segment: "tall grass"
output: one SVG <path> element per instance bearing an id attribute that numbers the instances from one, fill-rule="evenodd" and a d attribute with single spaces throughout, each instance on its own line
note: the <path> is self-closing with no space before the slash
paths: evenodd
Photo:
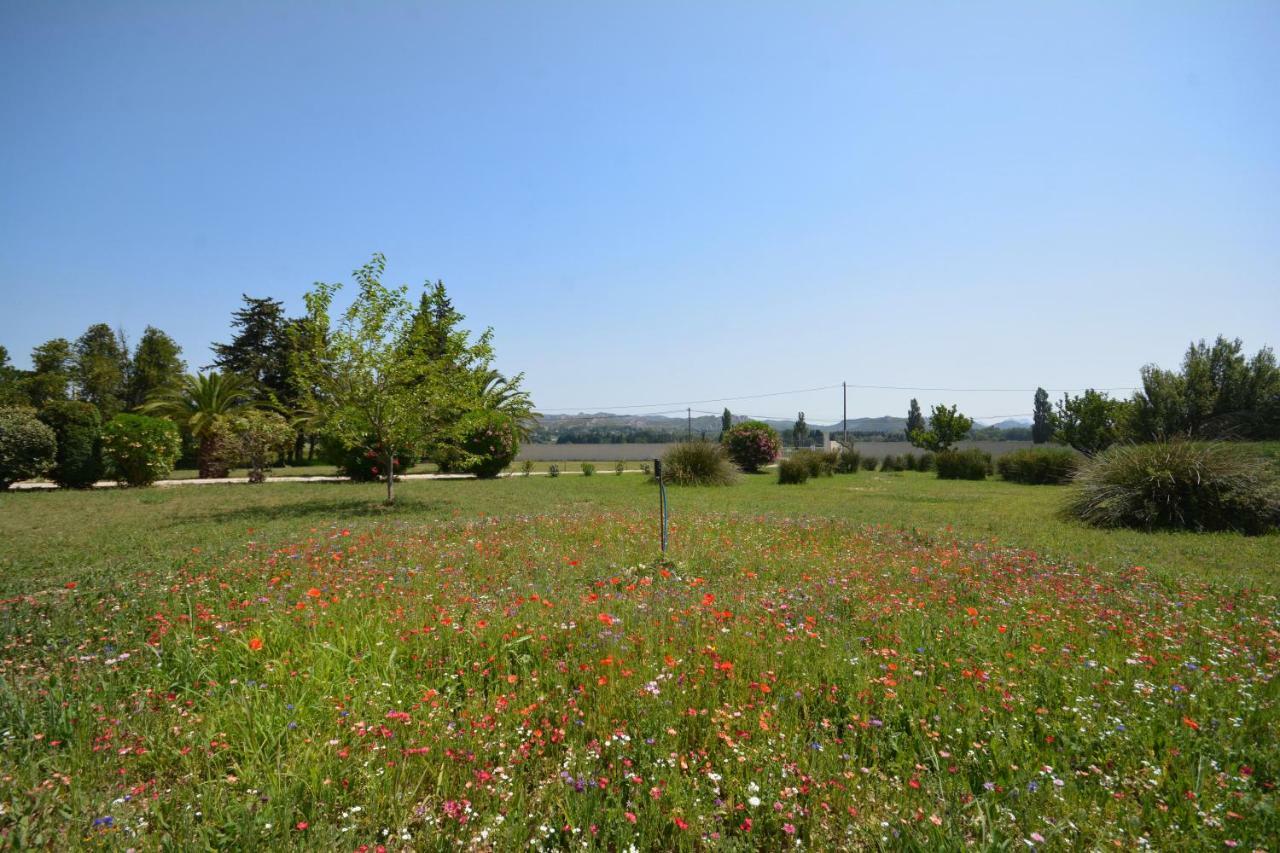
<path id="1" fill-rule="evenodd" d="M 694 441 L 677 444 L 663 457 L 663 480 L 668 483 L 685 486 L 725 486 L 733 484 L 737 478 L 737 472 L 721 444 L 712 442 Z"/>

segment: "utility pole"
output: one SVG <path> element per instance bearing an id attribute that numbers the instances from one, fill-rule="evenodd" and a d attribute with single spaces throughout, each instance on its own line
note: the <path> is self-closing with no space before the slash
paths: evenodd
<path id="1" fill-rule="evenodd" d="M 843 402 L 842 440 L 842 445 L 847 446 L 847 382 L 842 382 Z"/>
<path id="2" fill-rule="evenodd" d="M 687 408 L 687 440 L 691 440 L 692 436 L 691 421 L 691 408 Z"/>

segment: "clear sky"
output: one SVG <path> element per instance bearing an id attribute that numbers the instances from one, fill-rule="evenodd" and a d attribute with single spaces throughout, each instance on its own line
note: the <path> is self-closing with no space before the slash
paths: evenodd
<path id="1" fill-rule="evenodd" d="M 500 369 L 525 372 L 536 404 L 545 411 L 710 399 L 839 384 L 1018 389 L 1134 386 L 1143 362 L 1174 366 L 1191 338 L 1239 335 L 1251 351 L 1280 337 L 1280 2 L 741 3 L 432 3 L 0 2 L 0 340 L 24 368 L 33 345 L 105 321 L 136 336 L 150 323 L 175 336 L 192 366 L 205 365 L 242 293 L 280 297 L 295 312 L 312 281 L 342 281 L 375 250 L 386 253 L 395 283 L 443 278 L 470 324 L 495 327 Z M 840 416 L 838 391 L 728 403 L 738 412 L 826 421 Z M 937 391 L 914 395 L 982 416 L 1030 412 L 1028 393 Z M 851 390 L 850 415 L 903 414 L 910 391 Z"/>

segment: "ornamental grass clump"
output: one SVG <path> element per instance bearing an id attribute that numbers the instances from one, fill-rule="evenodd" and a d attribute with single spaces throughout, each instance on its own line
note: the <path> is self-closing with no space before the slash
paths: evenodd
<path id="1" fill-rule="evenodd" d="M 727 486 L 735 482 L 736 474 L 724 448 L 718 443 L 695 441 L 676 444 L 663 458 L 663 482 L 685 486 Z"/>
<path id="2" fill-rule="evenodd" d="M 1107 528 L 1124 527 L 1149 530 L 1235 531 L 1247 534 L 1262 534 L 1280 528 L 1280 481 L 1273 463 L 1245 448 L 1221 442 L 1202 443 L 1178 440 L 1113 446 L 1084 464 L 1075 476 L 1064 512 L 1092 526 Z"/>

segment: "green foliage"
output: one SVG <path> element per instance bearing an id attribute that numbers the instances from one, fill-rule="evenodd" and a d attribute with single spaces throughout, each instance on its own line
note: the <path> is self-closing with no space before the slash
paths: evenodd
<path id="1" fill-rule="evenodd" d="M 169 474 L 181 450 L 181 439 L 178 428 L 172 421 L 138 414 L 119 414 L 103 425 L 102 446 L 108 473 L 122 485 L 137 487 L 148 486 Z"/>
<path id="2" fill-rule="evenodd" d="M 729 459 L 743 471 L 754 472 L 776 460 L 781 450 L 781 441 L 777 432 L 771 426 L 759 421 L 744 421 L 725 431 L 722 442 Z"/>
<path id="3" fill-rule="evenodd" d="M 642 474 L 646 477 L 650 477 L 652 473 L 652 469 L 650 463 L 646 461 L 641 463 L 641 470 Z"/>
<path id="4" fill-rule="evenodd" d="M 913 397 L 910 401 L 904 432 L 909 436 L 914 432 L 919 432 L 923 433 L 926 429 L 927 425 L 921 410 L 917 399 Z"/>
<path id="5" fill-rule="evenodd" d="M 481 478 L 494 478 L 513 462 L 518 452 L 518 439 L 515 421 L 509 416 L 500 411 L 489 409 L 481 409 L 463 415 L 454 431 L 454 440 L 450 446 L 460 449 L 463 454 L 456 470 L 471 473 Z"/>
<path id="6" fill-rule="evenodd" d="M 1055 420 L 1054 440 L 1066 444 L 1087 455 L 1095 455 L 1121 439 L 1129 412 L 1129 404 L 1124 401 L 1111 399 L 1106 393 L 1088 389 L 1082 395 L 1074 397 L 1066 393 L 1058 405 Z"/>
<path id="7" fill-rule="evenodd" d="M 618 461 L 614 466 L 615 474 L 620 476 L 624 474 L 626 470 L 626 463 L 622 461 Z"/>
<path id="8" fill-rule="evenodd" d="M 1280 482 L 1272 463 L 1246 448 L 1218 442 L 1204 443 L 1174 440 L 1139 444 L 1117 444 L 1084 464 L 1076 476 L 1066 509 L 1067 514 L 1096 527 L 1129 527 L 1143 530 L 1176 529 L 1202 531 L 1229 530 L 1249 534 L 1263 534 L 1280 526 Z"/>
<path id="9" fill-rule="evenodd" d="M 838 454 L 836 465 L 836 472 L 843 474 L 851 474 L 856 473 L 859 469 L 861 461 L 861 455 L 857 450 L 850 448 L 844 448 Z"/>
<path id="10" fill-rule="evenodd" d="M 596 466 L 592 463 L 588 462 L 580 463 L 583 476 L 593 476 L 596 472 Z"/>
<path id="11" fill-rule="evenodd" d="M 949 450 L 958 442 L 965 439 L 974 424 L 971 419 L 959 413 L 955 404 L 948 408 L 940 404 L 934 406 L 929 421 L 928 429 L 918 428 L 908 432 L 908 439 L 913 445 L 936 453 Z"/>
<path id="12" fill-rule="evenodd" d="M 275 456 L 281 453 L 292 444 L 295 433 L 284 417 L 277 413 L 260 410 L 247 410 L 233 419 L 230 426 L 236 457 L 249 468 L 248 478 L 250 483 L 262 483 L 270 473 L 270 463 Z"/>
<path id="13" fill-rule="evenodd" d="M 41 407 L 52 401 L 68 399 L 74 363 L 72 348 L 70 342 L 63 338 L 56 338 L 38 346 L 32 352 L 33 371 L 27 381 L 29 396 L 33 405 Z"/>
<path id="14" fill-rule="evenodd" d="M 938 479 L 984 480 L 991 471 L 991 455 L 977 449 L 963 450 L 949 450 L 938 452 L 935 458 Z"/>
<path id="15" fill-rule="evenodd" d="M 1019 450 L 1000 456 L 996 461 L 996 467 L 1001 477 L 1008 481 L 1034 485 L 1063 485 L 1069 483 L 1081 460 L 1077 454 L 1065 448 L 1038 447 Z"/>
<path id="16" fill-rule="evenodd" d="M 352 447 L 345 447 L 333 438 L 325 438 L 321 445 L 322 458 L 337 468 L 339 474 L 348 477 L 355 482 L 369 482 L 385 480 L 388 456 L 384 449 L 375 442 L 367 439 Z M 414 467 L 417 461 L 416 456 L 405 451 L 397 451 L 392 459 L 394 474 L 399 475 Z"/>
<path id="17" fill-rule="evenodd" d="M 76 401 L 52 401 L 39 411 L 38 418 L 55 432 L 57 443 L 56 463 L 49 473 L 49 478 L 63 488 L 89 488 L 104 476 L 105 471 L 102 456 L 102 420 L 97 408 L 88 403 Z"/>
<path id="18" fill-rule="evenodd" d="M 663 480 L 668 483 L 684 486 L 730 486 L 736 479 L 734 468 L 726 454 L 724 446 L 715 442 L 693 441 L 676 444 L 663 456 Z"/>
<path id="19" fill-rule="evenodd" d="M 534 467 L 534 461 L 527 459 L 522 462 L 521 469 L 522 475 L 526 477 L 530 476 Z"/>
<path id="20" fill-rule="evenodd" d="M 879 458 L 868 455 L 860 457 L 860 465 L 862 470 L 870 472 L 876 471 L 879 465 Z"/>
<path id="21" fill-rule="evenodd" d="M 898 472 L 906 470 L 906 464 L 900 456 L 890 454 L 883 456 L 880 462 L 880 471 L 885 472 Z"/>
<path id="22" fill-rule="evenodd" d="M 1142 369 L 1142 390 L 1134 395 L 1131 433 L 1138 440 L 1183 436 L 1238 438 L 1280 438 L 1280 368 L 1271 349 L 1264 346 L 1251 358 L 1244 357 L 1242 341 L 1219 336 L 1211 346 L 1202 340 L 1189 346 L 1180 372 L 1176 373 L 1149 365 Z"/>
<path id="23" fill-rule="evenodd" d="M 122 333 L 113 332 L 108 324 L 94 324 L 77 341 L 74 348 L 74 363 L 73 376 L 78 389 L 79 398 L 94 404 L 105 420 L 125 408 L 126 382 L 129 367 L 128 349 Z"/>
<path id="24" fill-rule="evenodd" d="M 936 457 L 934 453 L 926 451 L 920 454 L 916 461 L 916 470 L 920 472 L 929 472 L 935 470 Z"/>
<path id="25" fill-rule="evenodd" d="M 1043 444 L 1048 442 L 1053 438 L 1054 428 L 1054 416 L 1048 393 L 1044 388 L 1037 388 L 1033 402 L 1033 422 L 1031 432 L 1032 441 L 1037 444 Z"/>
<path id="26" fill-rule="evenodd" d="M 214 364 L 221 372 L 239 375 L 249 382 L 258 401 L 277 405 L 291 403 L 296 393 L 293 383 L 291 359 L 293 348 L 290 332 L 291 322 L 286 318 L 282 301 L 270 298 L 255 298 L 242 293 L 243 306 L 232 313 L 231 327 L 234 331 L 231 342 L 213 344 Z"/>
<path id="27" fill-rule="evenodd" d="M 807 468 L 811 477 L 831 476 L 835 474 L 839 454 L 833 451 L 829 452 L 823 452 L 811 450 L 801 450 L 793 453 L 790 458 L 802 462 Z"/>
<path id="28" fill-rule="evenodd" d="M 0 490 L 8 489 L 12 483 L 42 476 L 53 468 L 56 461 L 57 445 L 54 431 L 38 419 L 34 411 L 26 408 L 0 408 Z"/>
<path id="29" fill-rule="evenodd" d="M 792 446 L 798 448 L 807 442 L 809 435 L 809 430 L 806 423 L 804 412 L 798 412 L 797 419 L 792 430 Z"/>
<path id="30" fill-rule="evenodd" d="M 135 349 L 126 384 L 126 401 L 129 407 L 138 408 L 154 395 L 181 382 L 185 372 L 185 364 L 181 357 L 181 348 L 172 338 L 162 331 L 151 326 L 147 326 Z"/>
<path id="31" fill-rule="evenodd" d="M 792 484 L 803 484 L 810 479 L 812 470 L 809 462 L 798 454 L 781 459 L 778 464 L 778 483 L 783 485 Z"/>
<path id="32" fill-rule="evenodd" d="M 560 467 L 554 463 L 549 466 L 548 471 L 549 477 L 554 478 L 558 477 L 560 474 Z"/>
<path id="33" fill-rule="evenodd" d="M 199 443 L 198 460 L 199 475 L 203 478 L 226 477 L 235 457 L 229 421 L 252 405 L 253 397 L 252 388 L 245 378 L 231 374 L 214 373 L 186 375 L 177 384 L 161 389 L 140 408 L 141 413 L 168 418 L 183 428 Z"/>
<path id="34" fill-rule="evenodd" d="M 732 415 L 728 407 L 725 407 L 722 413 L 721 420 L 721 438 L 722 440 L 724 435 L 732 426 Z"/>
<path id="35" fill-rule="evenodd" d="M 11 364 L 8 349 L 0 345 L 0 407 L 26 407 L 30 402 L 30 397 L 28 391 L 29 375 L 25 372 L 17 369 Z"/>

